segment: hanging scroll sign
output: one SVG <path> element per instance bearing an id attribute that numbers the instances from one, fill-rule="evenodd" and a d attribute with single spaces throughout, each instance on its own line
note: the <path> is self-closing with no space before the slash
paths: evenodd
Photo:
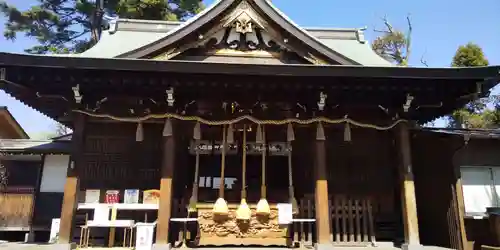
<path id="1" fill-rule="evenodd" d="M 205 140 L 192 140 L 189 149 L 190 154 L 195 155 L 197 151 L 200 155 L 207 155 L 212 154 L 213 149 L 213 145 L 212 142 Z"/>
<path id="2" fill-rule="evenodd" d="M 233 155 L 237 154 L 238 150 L 238 147 L 236 143 L 237 142 L 229 144 L 230 143 L 225 144 L 227 145 L 226 155 Z M 221 154 L 223 146 L 222 141 L 215 141 L 213 145 L 213 153 L 216 154 Z"/>
<path id="3" fill-rule="evenodd" d="M 292 149 L 292 147 L 286 143 L 282 142 L 271 142 L 268 147 L 269 155 L 274 156 L 287 156 Z"/>
<path id="4" fill-rule="evenodd" d="M 193 140 L 190 145 L 189 150 L 190 154 L 195 155 L 197 150 L 198 151 L 200 155 L 221 154 L 222 150 L 222 142 L 218 141 L 217 142 L 213 142 L 205 140 L 201 140 L 197 141 Z M 233 144 L 227 144 L 228 150 L 226 150 L 226 154 L 231 155 L 237 154 L 238 148 L 237 144 L 235 143 L 231 143 Z"/>
<path id="5" fill-rule="evenodd" d="M 263 145 L 260 143 L 253 142 L 249 142 L 248 144 L 247 142 L 247 154 L 250 155 L 260 155 L 262 154 L 262 150 L 268 150 L 270 156 L 286 156 L 291 150 L 291 146 L 287 145 L 287 143 L 281 142 L 270 142 L 267 146 Z"/>
<path id="6" fill-rule="evenodd" d="M 265 149 L 265 146 L 260 143 L 252 142 L 248 142 L 246 145 L 246 151 L 247 155 L 261 155 L 263 150 Z"/>

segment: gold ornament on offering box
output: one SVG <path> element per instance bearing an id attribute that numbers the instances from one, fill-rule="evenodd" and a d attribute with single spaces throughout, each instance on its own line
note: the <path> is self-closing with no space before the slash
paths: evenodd
<path id="1" fill-rule="evenodd" d="M 223 245 L 228 243 L 242 245 L 252 245 L 256 244 L 263 245 L 280 245 L 285 246 L 287 243 L 287 228 L 278 224 L 278 209 L 274 206 L 270 206 L 270 213 L 266 216 L 261 216 L 257 214 L 255 205 L 248 205 L 250 212 L 250 216 L 248 220 L 238 220 L 237 207 L 242 205 L 229 204 L 229 210 L 228 215 L 218 220 L 213 220 L 214 216 L 210 204 L 198 204 L 197 208 L 198 212 L 198 220 L 200 227 L 200 245 Z"/>

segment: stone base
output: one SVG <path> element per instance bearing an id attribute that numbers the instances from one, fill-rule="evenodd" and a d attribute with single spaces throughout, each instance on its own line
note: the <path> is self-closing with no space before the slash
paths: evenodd
<path id="1" fill-rule="evenodd" d="M 425 247 L 423 245 L 419 244 L 406 244 L 406 243 L 401 245 L 401 250 L 424 250 Z"/>
<path id="2" fill-rule="evenodd" d="M 55 250 L 72 250 L 77 248 L 77 245 L 75 243 L 61 244 L 56 243 L 51 245 L 46 249 Z"/>
<path id="3" fill-rule="evenodd" d="M 315 250 L 332 250 L 336 248 L 330 243 L 318 243 L 314 244 L 314 246 Z"/>
<path id="4" fill-rule="evenodd" d="M 152 249 L 153 250 L 170 250 L 172 248 L 170 243 L 166 244 L 153 244 Z"/>

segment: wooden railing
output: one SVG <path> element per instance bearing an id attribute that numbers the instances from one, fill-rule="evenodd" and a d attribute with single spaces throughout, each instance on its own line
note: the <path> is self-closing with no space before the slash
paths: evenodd
<path id="1" fill-rule="evenodd" d="M 25 228 L 23 229 L 29 228 L 30 224 L 32 210 L 33 200 L 33 193 L 14 193 L 2 192 L 0 195 L 0 228 L 10 228 L 14 229 Z"/>
<path id="2" fill-rule="evenodd" d="M 194 236 L 195 236 L 197 232 L 196 225 L 179 223 L 170 223 L 170 234 L 171 234 L 169 238 L 174 240 L 170 243 L 173 243 L 175 247 L 181 246 L 183 242 L 188 241 L 194 240 Z M 187 208 L 187 204 L 185 200 L 174 200 L 172 208 L 172 218 L 187 218 L 188 216 Z M 190 214 L 190 217 L 194 217 L 194 215 Z"/>
<path id="3" fill-rule="evenodd" d="M 294 222 L 290 227 L 290 231 L 291 239 L 294 245 L 299 245 L 303 247 L 312 247 L 316 241 L 316 233 L 315 222 Z M 294 218 L 307 219 L 315 219 L 315 203 L 314 199 L 309 199 L 305 198 L 300 200 L 298 204 L 299 212 Z"/>
<path id="4" fill-rule="evenodd" d="M 335 197 L 329 200 L 330 205 L 331 225 L 332 226 L 333 242 L 339 245 L 361 245 L 363 246 L 375 244 L 375 235 L 373 215 L 373 211 L 371 201 L 369 198 L 363 198 L 359 199 L 342 197 L 343 196 Z"/>
<path id="5" fill-rule="evenodd" d="M 373 214 L 373 210 L 370 198 L 348 198 L 344 196 L 332 196 L 329 200 L 329 204 L 332 238 L 333 244 L 341 246 L 366 246 L 375 244 L 375 235 Z M 295 222 L 291 227 L 291 237 L 293 242 L 305 247 L 312 246 L 316 241 L 316 232 L 315 223 L 307 222 Z M 299 214 L 294 217 L 304 219 L 311 219 L 315 218 L 315 204 L 314 199 L 308 198 L 304 198 L 299 201 Z"/>

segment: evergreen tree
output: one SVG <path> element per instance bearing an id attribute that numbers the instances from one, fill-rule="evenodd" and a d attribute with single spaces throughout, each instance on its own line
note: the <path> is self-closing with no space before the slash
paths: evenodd
<path id="1" fill-rule="evenodd" d="M 449 126 L 457 128 L 495 128 L 500 126 L 500 105 L 497 96 L 489 96 L 491 97 L 478 99 L 473 101 L 462 108 L 453 112 L 453 113 L 449 118 Z M 473 67 L 488 66 L 489 62 L 485 56 L 481 47 L 473 43 L 469 43 L 465 45 L 459 46 L 455 54 L 451 65 L 454 67 Z M 494 108 L 487 108 L 488 105 L 492 106 Z"/>
<path id="2" fill-rule="evenodd" d="M 39 44 L 31 48 L 26 48 L 26 52 L 35 54 L 56 53 L 72 53 L 85 51 L 97 41 L 101 18 L 102 14 L 117 15 L 122 18 L 157 20 L 185 20 L 197 13 L 203 8 L 202 0 L 38 0 L 38 3 L 27 10 L 19 10 L 13 5 L 8 3 L 4 0 L 0 0 L 0 10 L 6 17 L 4 36 L 8 39 L 14 41 L 19 34 L 38 40 Z M 100 1 L 104 1 L 101 9 Z"/>
<path id="3" fill-rule="evenodd" d="M 471 42 L 470 42 L 465 45 L 461 45 L 457 50 L 453 58 L 452 67 L 469 67 L 488 66 L 489 64 L 488 60 L 487 60 L 481 47 Z"/>

